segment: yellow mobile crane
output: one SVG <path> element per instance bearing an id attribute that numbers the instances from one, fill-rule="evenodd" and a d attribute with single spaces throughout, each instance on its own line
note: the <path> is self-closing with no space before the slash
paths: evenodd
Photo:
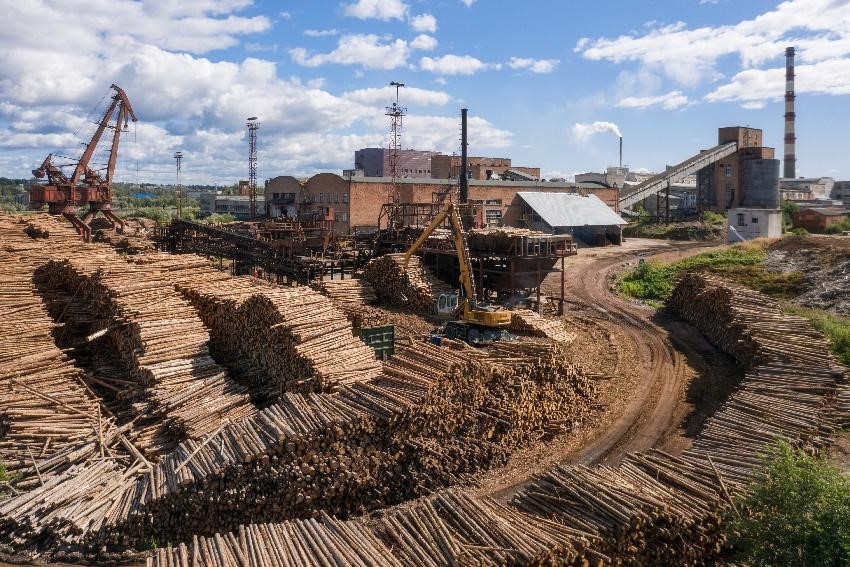
<path id="1" fill-rule="evenodd" d="M 459 315 L 459 320 L 450 320 L 445 327 L 444 334 L 449 338 L 456 338 L 476 346 L 500 339 L 511 322 L 511 312 L 495 306 L 478 304 L 467 244 L 459 212 L 455 203 L 449 202 L 437 215 L 416 241 L 405 254 L 403 268 L 406 273 L 410 258 L 437 228 L 448 218 L 450 222 L 452 235 L 460 267 L 460 280 L 464 294 L 462 298 L 457 294 L 440 294 L 437 305 L 437 316 L 449 316 L 453 319 Z"/>

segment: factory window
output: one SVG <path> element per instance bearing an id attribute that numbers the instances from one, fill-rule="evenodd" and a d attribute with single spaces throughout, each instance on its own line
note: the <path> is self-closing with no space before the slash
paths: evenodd
<path id="1" fill-rule="evenodd" d="M 324 203 L 324 196 L 325 196 L 324 192 L 320 192 L 319 195 L 319 203 Z"/>
<path id="2" fill-rule="evenodd" d="M 502 205 L 502 200 L 500 199 L 489 199 L 485 201 L 485 204 L 490 205 Z"/>
<path id="3" fill-rule="evenodd" d="M 342 203 L 348 203 L 349 197 L 348 193 L 343 193 L 342 196 Z"/>
<path id="4" fill-rule="evenodd" d="M 726 177 L 731 177 L 732 175 L 732 165 L 730 164 L 726 164 L 722 167 L 724 167 L 724 172 Z"/>
<path id="5" fill-rule="evenodd" d="M 334 203 L 338 203 L 340 202 L 339 193 L 334 193 Z"/>
<path id="6" fill-rule="evenodd" d="M 751 219 L 751 223 L 754 224 L 758 224 L 758 218 L 756 217 L 752 217 Z"/>
<path id="7" fill-rule="evenodd" d="M 737 216 L 737 222 L 738 226 L 745 226 L 745 215 L 741 213 L 740 212 Z"/>
<path id="8" fill-rule="evenodd" d="M 341 212 L 336 214 L 336 220 L 340 221 L 341 222 L 347 222 L 348 220 L 348 213 L 344 212 Z"/>
<path id="9" fill-rule="evenodd" d="M 273 197 L 274 199 L 278 199 L 280 194 L 278 193 L 273 193 Z"/>

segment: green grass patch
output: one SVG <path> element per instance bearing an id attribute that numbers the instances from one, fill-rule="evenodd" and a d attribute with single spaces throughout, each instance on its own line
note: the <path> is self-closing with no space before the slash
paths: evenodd
<path id="1" fill-rule="evenodd" d="M 850 318 L 839 316 L 823 310 L 807 308 L 795 305 L 786 305 L 786 312 L 804 317 L 810 321 L 813 327 L 824 335 L 830 342 L 832 351 L 841 361 L 845 365 L 850 366 Z"/>
<path id="2" fill-rule="evenodd" d="M 712 271 L 737 280 L 741 278 L 765 288 L 769 282 L 771 287 L 779 287 L 776 282 L 770 280 L 781 278 L 784 274 L 771 274 L 764 271 L 762 263 L 766 256 L 765 252 L 760 248 L 746 247 L 733 247 L 727 249 L 700 254 L 672 263 L 665 264 L 652 262 L 643 263 L 634 271 L 623 276 L 617 282 L 617 289 L 621 294 L 651 302 L 664 302 L 672 292 L 680 275 L 686 272 L 697 271 Z"/>

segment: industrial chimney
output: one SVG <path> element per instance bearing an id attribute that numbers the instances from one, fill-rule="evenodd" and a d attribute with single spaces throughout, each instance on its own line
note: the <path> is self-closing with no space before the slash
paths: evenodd
<path id="1" fill-rule="evenodd" d="M 623 138 L 621 135 L 619 138 L 619 166 L 622 170 L 623 164 Z"/>
<path id="2" fill-rule="evenodd" d="M 462 107 L 461 112 L 461 152 L 460 189 L 459 199 L 460 203 L 466 203 L 468 200 L 468 175 L 467 136 L 467 117 L 468 109 Z"/>
<path id="3" fill-rule="evenodd" d="M 786 82 L 785 105 L 784 164 L 783 178 L 796 178 L 796 158 L 795 145 L 796 141 L 795 130 L 795 108 L 794 65 L 795 47 L 788 47 L 785 52 L 786 56 Z"/>

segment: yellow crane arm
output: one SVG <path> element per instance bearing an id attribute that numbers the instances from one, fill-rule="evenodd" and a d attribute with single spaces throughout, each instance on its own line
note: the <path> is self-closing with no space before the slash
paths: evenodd
<path id="1" fill-rule="evenodd" d="M 411 257 L 421 246 L 433 232 L 437 228 L 442 224 L 453 207 L 452 203 L 448 203 L 445 208 L 438 213 L 434 218 L 431 223 L 408 250 L 405 254 L 403 264 L 403 270 L 406 272 Z"/>
<path id="2" fill-rule="evenodd" d="M 466 298 L 464 304 L 469 303 L 475 304 L 476 298 L 476 293 L 473 278 L 472 280 L 471 264 L 459 211 L 455 207 L 450 204 L 450 220 L 453 228 L 452 235 L 458 258 L 460 271 L 459 278 L 464 288 Z"/>

